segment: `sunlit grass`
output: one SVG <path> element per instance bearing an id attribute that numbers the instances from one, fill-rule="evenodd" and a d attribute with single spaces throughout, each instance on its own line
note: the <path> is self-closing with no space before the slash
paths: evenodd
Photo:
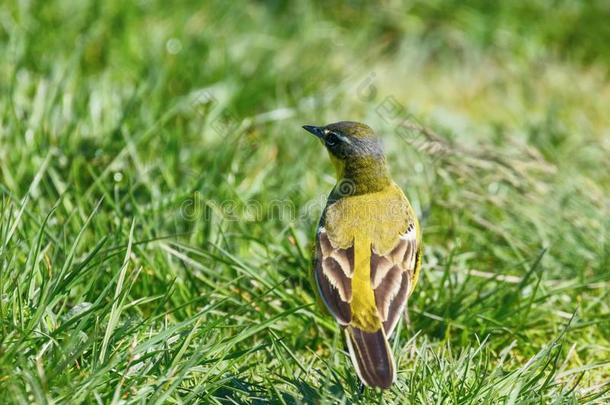
<path id="1" fill-rule="evenodd" d="M 596 10 L 552 6 L 543 1 L 530 8 L 460 8 L 453 17 L 444 13 L 443 3 L 352 7 L 336 4 L 332 11 L 307 2 L 179 4 L 68 1 L 32 3 L 14 1 L 0 9 L 0 107 L 0 397 L 3 403 L 88 402 L 310 403 L 329 402 L 454 403 L 598 403 L 609 400 L 610 185 L 607 50 L 592 60 L 594 41 L 578 51 L 567 49 L 568 38 L 584 44 L 589 32 L 563 30 L 536 15 L 538 7 L 575 22 Z M 423 223 L 425 245 L 424 274 L 410 302 L 409 316 L 393 342 L 399 366 L 398 381 L 391 391 L 358 393 L 358 381 L 344 351 L 341 332 L 317 307 L 309 278 L 312 235 L 325 198 L 335 179 L 322 147 L 299 128 L 303 124 L 320 124 L 342 119 L 366 121 L 383 135 L 394 179 L 405 189 Z M 592 23 L 591 32 L 603 34 L 605 29 Z"/>

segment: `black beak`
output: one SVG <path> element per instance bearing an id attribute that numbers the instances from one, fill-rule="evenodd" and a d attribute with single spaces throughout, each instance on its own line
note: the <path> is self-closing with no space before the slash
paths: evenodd
<path id="1" fill-rule="evenodd" d="M 304 129 L 317 137 L 321 139 L 322 139 L 324 135 L 324 131 L 322 127 L 311 126 L 309 125 L 304 125 L 303 128 Z"/>

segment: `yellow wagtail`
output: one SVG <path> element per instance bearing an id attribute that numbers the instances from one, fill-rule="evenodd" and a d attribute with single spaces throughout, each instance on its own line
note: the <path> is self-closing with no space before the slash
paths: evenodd
<path id="1" fill-rule="evenodd" d="M 316 233 L 315 256 L 313 274 L 319 293 L 327 309 L 344 329 L 348 348 L 353 364 L 361 381 L 371 387 L 389 388 L 396 378 L 395 363 L 388 341 L 404 310 L 409 296 L 417 283 L 422 259 L 421 230 L 416 216 L 404 193 L 391 179 L 380 142 L 371 128 L 364 124 L 355 122 L 338 122 L 323 127 L 307 126 L 302 127 L 320 139 L 325 146 L 336 169 L 337 183 L 330 194 Z"/>

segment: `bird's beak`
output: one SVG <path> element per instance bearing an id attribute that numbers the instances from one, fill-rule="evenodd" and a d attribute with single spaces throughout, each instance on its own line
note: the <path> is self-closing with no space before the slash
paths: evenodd
<path id="1" fill-rule="evenodd" d="M 324 131 L 322 127 L 312 126 L 308 125 L 304 125 L 303 128 L 304 129 L 317 137 L 321 139 L 322 139 L 324 135 Z"/>

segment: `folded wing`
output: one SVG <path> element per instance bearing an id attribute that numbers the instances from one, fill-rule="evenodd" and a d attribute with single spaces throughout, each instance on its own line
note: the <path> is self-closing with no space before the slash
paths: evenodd
<path id="1" fill-rule="evenodd" d="M 316 241 L 316 251 L 314 267 L 314 276 L 321 296 L 328 310 L 340 324 L 347 325 L 351 320 L 351 314 L 350 303 L 352 299 L 352 288 L 351 284 L 354 266 L 354 249 L 353 245 L 347 249 L 335 248 L 332 245 L 324 228 L 320 227 L 317 234 Z"/>
<path id="2" fill-rule="evenodd" d="M 371 250 L 371 284 L 374 292 L 377 309 L 387 337 L 391 335 L 406 305 L 410 290 L 410 285 L 413 281 L 419 259 L 420 251 L 418 244 L 416 227 L 414 223 L 410 223 L 405 233 L 401 235 L 393 249 L 385 254 L 378 253 L 372 245 Z"/>

